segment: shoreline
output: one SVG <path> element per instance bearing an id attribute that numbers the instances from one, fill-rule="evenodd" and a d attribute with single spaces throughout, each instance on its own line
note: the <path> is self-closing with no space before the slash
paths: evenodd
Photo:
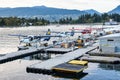
<path id="1" fill-rule="evenodd" d="M 59 25 L 63 26 L 70 25 L 102 25 L 104 23 L 85 23 L 83 24 L 51 24 L 47 25 L 35 26 L 34 27 L 40 27 L 51 26 L 55 26 Z M 0 28 L 17 28 L 28 27 L 32 27 L 34 26 L 0 26 Z"/>

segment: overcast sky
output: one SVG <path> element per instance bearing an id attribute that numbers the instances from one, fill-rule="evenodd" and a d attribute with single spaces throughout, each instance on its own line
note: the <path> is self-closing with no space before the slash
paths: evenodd
<path id="1" fill-rule="evenodd" d="M 94 9 L 100 12 L 107 12 L 111 10 L 117 6 L 120 5 L 120 0 L 0 0 L 0 7 L 13 7 L 11 8 L 16 7 L 26 7 L 39 6 L 44 5 L 50 7 L 62 8 L 67 9 L 76 9 L 81 10 L 90 9 Z"/>

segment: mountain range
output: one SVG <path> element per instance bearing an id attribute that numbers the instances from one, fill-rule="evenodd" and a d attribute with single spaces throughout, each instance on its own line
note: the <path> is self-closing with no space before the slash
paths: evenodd
<path id="1" fill-rule="evenodd" d="M 108 12 L 110 14 L 111 14 L 115 13 L 120 14 L 120 5 L 118 6 L 114 9 Z"/>
<path id="2" fill-rule="evenodd" d="M 53 8 L 42 6 L 37 6 L 33 7 L 25 7 L 11 8 L 0 8 L 0 16 L 28 16 L 43 15 L 61 15 L 76 14 L 84 14 L 85 12 L 77 10 L 71 10 L 63 9 Z"/>
<path id="3" fill-rule="evenodd" d="M 10 8 L 0 8 L 0 16 L 3 17 L 17 16 L 18 17 L 42 17 L 46 19 L 53 20 L 53 19 L 56 20 L 61 18 L 68 17 L 76 18 L 81 15 L 84 14 L 92 14 L 92 16 L 95 12 L 97 14 L 101 14 L 101 13 L 95 10 L 92 10 L 94 9 L 79 11 L 81 10 L 76 10 L 62 9 L 49 7 L 43 6 L 35 6 L 33 7 L 24 7 Z M 109 14 L 116 13 L 120 14 L 120 6 L 119 6 L 114 9 L 108 12 Z"/>

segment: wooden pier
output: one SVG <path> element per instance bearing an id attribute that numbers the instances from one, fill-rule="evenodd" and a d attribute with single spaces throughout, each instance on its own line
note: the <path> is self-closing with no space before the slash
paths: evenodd
<path id="1" fill-rule="evenodd" d="M 69 61 L 76 59 L 80 57 L 84 54 L 91 50 L 93 50 L 97 48 L 98 44 L 97 43 L 92 46 L 85 48 L 81 48 L 77 50 L 67 53 L 57 57 L 47 60 L 43 62 L 38 63 L 28 66 L 26 70 L 27 70 L 27 72 L 35 73 L 39 73 L 48 74 L 52 73 L 52 71 L 53 67 L 54 67 L 60 64 L 67 63 Z"/>

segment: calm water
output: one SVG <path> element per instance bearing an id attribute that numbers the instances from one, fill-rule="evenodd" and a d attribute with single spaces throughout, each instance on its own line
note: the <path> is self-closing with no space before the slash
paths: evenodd
<path id="1" fill-rule="evenodd" d="M 0 80 L 120 80 L 120 64 L 115 65 L 109 64 L 90 63 L 89 63 L 88 67 L 89 66 L 86 70 L 84 70 L 85 75 L 83 76 L 79 79 L 74 79 L 56 77 L 45 75 L 39 74 L 27 73 L 26 71 L 26 67 L 35 63 L 41 62 L 41 60 L 32 59 L 32 57 L 30 61 L 27 56 L 27 59 L 20 59 L 10 62 L 4 64 L 0 64 Z M 89 25 L 67 25 L 69 26 L 54 27 L 56 26 L 36 27 L 38 28 L 34 27 L 17 28 L 0 28 L 0 54 L 5 54 L 11 52 L 17 51 L 17 46 L 19 45 L 19 41 L 17 37 L 12 37 L 7 35 L 10 34 L 37 34 L 41 34 L 39 33 L 44 34 L 39 31 L 42 30 L 47 30 L 48 28 L 52 28 L 52 30 L 64 31 L 70 29 L 68 28 L 74 27 L 78 28 L 81 27 L 85 27 L 85 26 L 89 27 Z M 97 25 L 95 26 L 101 27 L 101 25 Z"/>

